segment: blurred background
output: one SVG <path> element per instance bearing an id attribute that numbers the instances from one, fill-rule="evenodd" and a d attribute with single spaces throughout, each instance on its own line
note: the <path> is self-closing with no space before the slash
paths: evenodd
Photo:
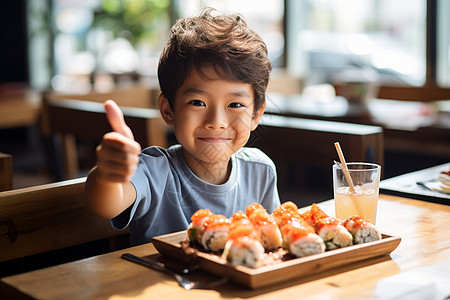
<path id="1" fill-rule="evenodd" d="M 15 0 L 0 3 L 0 105 L 5 105 L 0 110 L 0 152 L 13 155 L 14 188 L 67 179 L 52 168 L 52 155 L 42 138 L 40 121 L 43 95 L 47 93 L 79 96 L 131 88 L 138 85 L 158 94 L 156 73 L 160 50 L 166 41 L 171 25 L 179 18 L 197 15 L 206 7 L 212 7 L 226 13 L 239 12 L 266 42 L 274 69 L 268 91 L 268 99 L 274 100 L 278 96 L 300 103 L 297 115 L 313 119 L 325 119 L 383 126 L 385 133 L 384 164 L 384 178 L 450 161 L 450 110 L 448 102 L 450 98 L 450 1 L 441 0 L 227 0 Z M 95 145 L 78 142 L 77 146 L 80 159 L 80 176 L 86 175 L 93 162 L 92 155 Z M 282 106 L 273 100 L 268 110 L 277 111 Z M 417 136 L 427 136 L 432 140 L 426 143 L 417 140 Z M 149 102 L 149 107 L 155 107 L 154 97 Z M 372 98 L 386 101 L 371 102 Z M 370 108 L 370 122 L 366 117 Z M 420 132 L 425 126 L 428 131 Z"/>

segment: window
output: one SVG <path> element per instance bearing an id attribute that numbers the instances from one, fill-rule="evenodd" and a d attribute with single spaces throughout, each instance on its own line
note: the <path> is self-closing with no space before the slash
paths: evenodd
<path id="1" fill-rule="evenodd" d="M 283 22 L 284 14 L 284 0 L 244 0 L 229 0 L 225 1 L 221 0 L 210 0 L 206 1 L 196 0 L 182 0 L 175 2 L 174 8 L 178 18 L 199 15 L 205 7 L 210 7 L 214 8 L 223 13 L 239 13 L 243 15 L 250 27 L 258 33 L 268 46 L 269 58 L 275 68 L 284 66 L 284 55 L 285 51 L 284 28 Z"/>
<path id="2" fill-rule="evenodd" d="M 345 74 L 366 74 L 371 71 L 381 84 L 394 85 L 406 85 L 419 86 L 425 84 L 426 74 L 426 0 L 399 0 L 395 1 L 381 0 L 288 0 L 286 14 L 288 30 L 288 65 L 292 72 L 305 76 L 310 83 L 332 82 Z"/>
<path id="3" fill-rule="evenodd" d="M 125 74 L 135 74 L 142 77 L 155 75 L 160 51 L 167 38 L 170 27 L 169 6 L 170 0 L 91 0 L 75 1 L 53 0 L 55 34 L 54 41 L 54 71 L 56 75 L 52 77 L 52 89 L 77 93 L 90 92 L 92 75 L 99 75 L 99 77 L 105 78 L 104 74 L 120 75 Z M 102 85 L 97 86 L 97 90 L 108 90 L 112 83 L 102 80 Z"/>
<path id="4" fill-rule="evenodd" d="M 447 0 L 440 0 L 437 5 L 437 61 L 436 65 L 437 79 L 437 83 L 442 86 L 450 87 L 450 31 L 449 33 L 450 25 L 450 20 L 448 16 L 450 15 L 450 2 Z"/>
<path id="5" fill-rule="evenodd" d="M 169 30 L 175 19 L 199 14 L 205 7 L 212 7 L 226 13 L 240 12 L 268 45 L 269 56 L 275 68 L 286 68 L 295 76 L 305 78 L 305 84 L 330 82 L 343 77 L 342 71 L 375 75 L 381 85 L 392 86 L 419 87 L 436 83 L 444 87 L 450 87 L 450 21 L 450 2 L 446 0 L 229 0 L 81 0 L 74 1 L 50 0 L 44 2 L 28 0 L 29 28 L 30 84 L 42 89 L 52 76 L 53 88 L 70 87 L 80 92 L 80 87 L 65 79 L 72 78 L 88 78 L 93 72 L 118 74 L 133 73 L 139 76 L 155 76 L 160 51 L 167 38 Z"/>

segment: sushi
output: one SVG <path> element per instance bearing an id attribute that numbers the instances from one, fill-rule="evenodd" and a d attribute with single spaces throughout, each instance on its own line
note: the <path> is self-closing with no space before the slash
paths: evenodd
<path id="1" fill-rule="evenodd" d="M 259 203 L 252 203 L 247 206 L 245 210 L 245 214 L 249 217 L 256 211 L 261 210 L 265 211 L 265 208 Z"/>
<path id="2" fill-rule="evenodd" d="M 312 226 L 313 226 L 317 234 L 324 240 L 327 250 L 330 250 L 349 246 L 353 244 L 353 238 L 349 231 L 342 225 L 342 221 L 336 218 L 329 216 L 323 211 L 315 204 L 313 204 L 310 210 L 301 215 L 306 218 L 306 222 Z"/>
<path id="3" fill-rule="evenodd" d="M 230 220 L 232 224 L 233 223 L 239 222 L 241 221 L 245 222 L 250 223 L 250 221 L 245 213 L 240 210 L 239 210 L 233 214 Z"/>
<path id="4" fill-rule="evenodd" d="M 277 224 L 274 220 L 272 216 L 264 209 L 257 209 L 252 212 L 248 217 L 250 221 L 253 225 L 259 237 L 259 239 L 265 250 L 274 250 L 282 246 L 283 241 L 281 232 Z"/>
<path id="5" fill-rule="evenodd" d="M 229 239 L 226 243 L 222 256 L 224 258 L 233 265 L 241 265 L 253 268 L 260 266 L 263 260 L 265 251 L 261 243 L 253 225 L 245 219 L 241 219 L 232 223 L 230 227 Z"/>
<path id="6" fill-rule="evenodd" d="M 437 179 L 441 189 L 445 191 L 450 191 L 450 171 L 443 171 L 438 175 L 438 179 Z"/>
<path id="7" fill-rule="evenodd" d="M 215 252 L 218 252 L 223 250 L 228 239 L 230 229 L 231 221 L 224 216 L 219 214 L 214 214 L 207 219 L 204 224 L 204 232 L 201 241 L 201 245 L 207 250 Z"/>
<path id="8" fill-rule="evenodd" d="M 358 216 L 353 216 L 346 219 L 342 224 L 352 235 L 354 244 L 360 244 L 382 239 L 381 234 L 377 228 L 365 218 Z"/>
<path id="9" fill-rule="evenodd" d="M 215 215 L 208 209 L 198 209 L 191 217 L 191 222 L 187 229 L 187 233 L 189 241 L 192 242 L 196 242 L 201 245 L 202 243 L 202 237 L 205 230 L 205 224 L 208 219 L 212 216 Z"/>
<path id="10" fill-rule="evenodd" d="M 320 219 L 326 218 L 329 217 L 324 211 L 319 208 L 319 206 L 314 203 L 313 203 L 310 209 L 306 211 L 301 215 L 304 220 L 310 225 L 314 227 Z"/>
<path id="11" fill-rule="evenodd" d="M 302 219 L 301 215 L 299 214 L 297 205 L 294 203 L 290 201 L 286 202 L 284 202 L 281 206 L 277 208 L 273 211 L 272 216 L 275 221 L 280 228 L 284 222 L 288 222 L 290 219 L 294 218 L 298 219 Z"/>
<path id="12" fill-rule="evenodd" d="M 330 250 L 350 246 L 353 244 L 353 238 L 349 231 L 342 225 L 340 220 L 332 217 L 326 217 L 318 220 L 315 226 L 316 233 L 324 240 L 327 250 Z"/>
<path id="13" fill-rule="evenodd" d="M 280 205 L 279 209 L 280 209 L 284 211 L 294 213 L 298 213 L 298 207 L 295 203 L 291 201 L 287 201 Z"/>
<path id="14" fill-rule="evenodd" d="M 322 238 L 316 234 L 314 228 L 307 223 L 298 212 L 298 208 L 294 202 L 284 202 L 279 208 L 275 209 L 272 215 L 281 229 L 283 240 L 283 248 L 296 257 L 302 257 L 315 254 L 322 253 L 325 251 L 325 245 Z"/>
<path id="15" fill-rule="evenodd" d="M 313 204 L 310 209 L 300 214 L 296 204 L 289 201 L 279 206 L 270 215 L 260 203 L 252 203 L 245 208 L 245 212 L 240 210 L 234 213 L 230 219 L 222 215 L 213 213 L 208 209 L 200 209 L 192 215 L 190 224 L 187 231 L 190 244 L 195 243 L 198 248 L 218 254 L 232 265 L 240 265 L 252 268 L 257 268 L 283 259 L 284 255 L 302 257 L 323 253 L 328 250 L 345 247 L 355 244 L 360 244 L 381 239 L 381 234 L 370 221 L 359 216 L 353 216 L 343 221 L 328 215 L 317 205 Z"/>
<path id="16" fill-rule="evenodd" d="M 294 221 L 286 224 L 282 227 L 283 241 L 283 247 L 290 253 L 298 257 L 302 257 L 325 252 L 326 247 L 324 242 L 322 238 L 316 234 L 312 228 L 310 227 L 301 226 L 300 223 Z"/>

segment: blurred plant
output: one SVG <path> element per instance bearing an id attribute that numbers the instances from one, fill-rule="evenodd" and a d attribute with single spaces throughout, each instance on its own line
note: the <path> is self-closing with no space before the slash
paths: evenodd
<path id="1" fill-rule="evenodd" d="M 157 44 L 159 37 L 159 32 L 162 26 L 167 26 L 169 19 L 169 10 L 170 0 L 102 0 L 101 5 L 102 10 L 96 11 L 94 15 L 94 21 L 92 27 L 100 28 L 104 30 L 112 32 L 115 38 L 120 37 L 128 39 L 133 46 L 137 46 L 140 43 Z"/>

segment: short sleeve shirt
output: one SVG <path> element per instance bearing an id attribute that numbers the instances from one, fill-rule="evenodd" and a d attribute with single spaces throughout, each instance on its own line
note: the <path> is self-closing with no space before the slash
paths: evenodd
<path id="1" fill-rule="evenodd" d="M 246 206 L 255 202 L 261 203 L 270 213 L 280 205 L 275 166 L 268 156 L 258 149 L 244 147 L 231 156 L 231 171 L 229 179 L 226 183 L 219 185 L 210 184 L 197 177 L 190 169 L 184 160 L 180 144 L 166 149 L 159 147 L 148 147 L 141 152 L 138 167 L 131 181 L 135 188 L 137 194 L 135 202 L 127 209 L 119 215 L 110 221 L 114 229 L 121 230 L 130 226 L 130 244 L 135 245 L 150 242 L 152 237 L 160 235 L 187 229 L 191 217 L 198 209 L 207 208 L 217 214 L 222 214 L 229 218 L 235 212 L 239 210 L 245 211 Z"/>

